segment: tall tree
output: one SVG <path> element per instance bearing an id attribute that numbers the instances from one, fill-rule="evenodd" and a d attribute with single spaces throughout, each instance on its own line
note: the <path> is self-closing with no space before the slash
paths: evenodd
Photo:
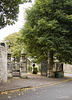
<path id="1" fill-rule="evenodd" d="M 10 44 L 10 48 L 12 53 L 12 57 L 16 59 L 17 61 L 19 59 L 21 55 L 21 51 L 23 47 L 23 43 L 20 43 L 19 39 L 20 35 L 20 31 L 15 33 L 14 33 L 6 37 L 5 37 L 4 41 L 6 41 L 8 47 Z"/>
<path id="2" fill-rule="evenodd" d="M 29 55 L 33 57 L 39 61 L 39 62 L 44 59 L 48 59 L 51 61 L 49 62 L 51 67 L 53 66 L 53 56 L 57 57 L 55 58 L 57 59 L 64 62 L 72 63 L 72 0 L 36 0 L 34 5 L 32 6 L 34 7 L 32 7 L 26 11 L 26 21 L 24 26 L 22 30 L 22 38 L 26 46 L 26 50 L 28 51 Z"/>
<path id="3" fill-rule="evenodd" d="M 30 2 L 32 0 L 0 0 L 0 29 L 6 26 L 7 24 L 10 25 L 15 23 L 16 20 L 17 22 L 17 18 L 19 11 L 19 4 L 26 2 Z"/>

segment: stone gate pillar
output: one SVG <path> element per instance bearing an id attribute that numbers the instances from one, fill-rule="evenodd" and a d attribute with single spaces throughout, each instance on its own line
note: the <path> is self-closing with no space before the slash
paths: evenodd
<path id="1" fill-rule="evenodd" d="M 24 49 L 24 47 L 21 52 L 21 71 L 23 72 L 27 72 L 27 56 L 25 55 L 27 55 Z"/>
<path id="2" fill-rule="evenodd" d="M 5 43 L 1 42 L 0 43 L 0 83 L 3 83 L 7 81 L 7 47 Z"/>
<path id="3" fill-rule="evenodd" d="M 11 56 L 12 52 L 11 54 L 10 45 L 9 48 L 7 51 L 7 68 L 8 72 L 12 72 L 12 67 Z"/>
<path id="4" fill-rule="evenodd" d="M 9 47 L 7 51 L 7 71 L 8 75 L 7 76 L 8 78 L 13 77 L 12 72 L 12 65 L 11 56 L 12 54 L 10 48 L 10 44 Z"/>

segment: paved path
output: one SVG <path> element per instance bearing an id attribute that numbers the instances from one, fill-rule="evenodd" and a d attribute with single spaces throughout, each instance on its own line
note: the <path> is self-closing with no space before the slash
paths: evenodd
<path id="1" fill-rule="evenodd" d="M 59 78 L 49 78 L 39 75 L 28 74 L 27 76 L 29 77 L 26 79 L 17 78 L 9 79 L 6 83 L 2 84 L 0 84 L 0 92 L 3 91 L 15 89 L 21 88 L 32 87 L 44 85 L 52 83 L 50 84 L 54 83 L 59 82 L 61 82 L 61 81 L 69 79 L 69 77 Z M 71 77 L 70 76 L 70 78 L 71 78 Z"/>

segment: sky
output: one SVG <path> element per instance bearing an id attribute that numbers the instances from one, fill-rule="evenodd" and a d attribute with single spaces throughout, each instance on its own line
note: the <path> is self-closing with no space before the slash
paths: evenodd
<path id="1" fill-rule="evenodd" d="M 0 30 L 0 43 L 3 39 L 4 41 L 4 38 L 13 33 L 17 32 L 21 29 L 24 24 L 24 12 L 26 8 L 31 7 L 31 6 L 34 2 L 34 0 L 32 0 L 32 3 L 30 3 L 20 4 L 19 9 L 18 21 L 13 25 L 8 26 L 8 25 Z"/>

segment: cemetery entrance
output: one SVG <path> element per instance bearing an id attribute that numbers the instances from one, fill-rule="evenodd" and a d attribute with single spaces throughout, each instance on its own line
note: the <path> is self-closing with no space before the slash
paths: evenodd
<path id="1" fill-rule="evenodd" d="M 18 61 L 14 59 L 15 60 L 11 61 L 11 53 L 10 48 L 9 48 L 7 56 L 7 63 L 8 75 L 9 75 L 13 77 L 20 77 L 21 75 L 22 74 L 27 72 L 27 59 L 26 54 L 24 50 L 25 49 L 22 49 L 21 54 L 20 60 Z"/>
<path id="2" fill-rule="evenodd" d="M 20 67 L 18 62 L 13 62 L 12 71 L 12 76 L 15 77 L 20 77 Z"/>

